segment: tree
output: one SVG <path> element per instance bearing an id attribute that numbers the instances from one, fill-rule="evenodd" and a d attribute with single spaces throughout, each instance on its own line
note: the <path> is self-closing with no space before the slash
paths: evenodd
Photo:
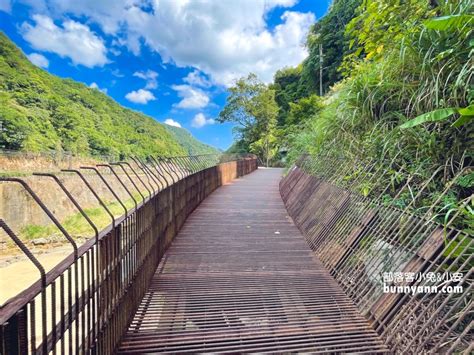
<path id="1" fill-rule="evenodd" d="M 360 57 L 367 59 L 373 59 L 382 58 L 384 49 L 391 48 L 404 40 L 411 34 L 417 33 L 419 28 L 420 20 L 426 19 L 435 15 L 436 11 L 433 4 L 428 1 L 420 0 L 407 0 L 402 2 L 398 0 L 364 0 L 362 4 L 356 9 L 355 15 L 347 25 L 345 30 L 346 34 L 350 40 L 350 46 L 353 52 L 344 59 L 344 69 L 348 70 L 352 69 L 353 63 Z"/>
<path id="2" fill-rule="evenodd" d="M 277 134 L 276 128 L 277 124 L 278 107 L 275 101 L 275 91 L 267 88 L 260 95 L 256 96 L 255 101 L 256 104 L 253 111 L 253 114 L 257 121 L 256 130 L 258 138 L 257 140 L 250 144 L 250 151 L 261 156 L 264 161 L 266 161 L 266 166 L 268 167 L 271 161 L 275 156 L 278 151 Z"/>
<path id="3" fill-rule="evenodd" d="M 289 102 L 290 109 L 288 119 L 288 124 L 293 125 L 298 125 L 302 123 L 311 118 L 319 112 L 324 106 L 321 99 L 318 95 L 314 94 L 308 97 L 303 98 L 296 102 Z"/>
<path id="4" fill-rule="evenodd" d="M 274 76 L 274 82 L 270 87 L 275 90 L 275 99 L 279 107 L 278 120 L 278 125 L 282 126 L 286 125 L 290 108 L 290 103 L 295 102 L 304 97 L 309 95 L 312 92 L 308 86 L 301 82 L 302 64 L 294 68 L 284 68 L 276 72 Z"/>
<path id="5" fill-rule="evenodd" d="M 312 92 L 319 92 L 319 76 L 320 62 L 319 45 L 322 44 L 323 54 L 323 91 L 327 92 L 328 88 L 343 78 L 339 69 L 344 57 L 352 51 L 349 47 L 349 39 L 345 32 L 346 25 L 353 19 L 356 14 L 356 10 L 361 3 L 361 0 L 335 0 L 332 5 L 328 13 L 323 18 L 313 25 L 308 35 L 306 44 L 309 54 L 303 63 L 302 77 L 301 82 L 310 87 Z"/>
<path id="6" fill-rule="evenodd" d="M 255 109 L 255 98 L 261 94 L 265 90 L 266 86 L 259 80 L 255 74 L 251 73 L 246 77 L 243 77 L 236 81 L 235 85 L 228 89 L 229 95 L 226 101 L 226 104 L 216 120 L 219 122 L 233 122 L 238 124 L 244 130 L 248 129 L 254 125 L 255 119 L 253 112 Z"/>
<path id="7" fill-rule="evenodd" d="M 275 90 L 269 88 L 256 77 L 256 75 L 251 73 L 247 77 L 239 79 L 229 90 L 229 95 L 227 99 L 226 104 L 217 119 L 220 122 L 232 122 L 238 125 L 235 129 L 239 137 L 239 142 L 238 146 L 259 155 L 268 165 L 278 150 L 277 146 L 276 129 L 278 112 L 278 108 L 275 98 Z"/>

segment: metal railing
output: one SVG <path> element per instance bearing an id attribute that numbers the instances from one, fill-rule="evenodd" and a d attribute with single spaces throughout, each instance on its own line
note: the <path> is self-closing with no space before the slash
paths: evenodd
<path id="1" fill-rule="evenodd" d="M 472 176 L 473 167 L 460 164 L 434 169 L 433 174 L 423 180 L 416 171 L 408 174 L 406 179 L 391 191 L 392 199 L 386 199 L 387 193 L 394 185 L 383 186 L 380 182 L 398 174 L 402 168 L 391 164 L 384 167 L 369 161 L 336 159 L 328 153 L 314 157 L 303 156 L 280 184 L 281 193 L 290 214 L 321 261 L 386 341 L 387 345 L 396 353 L 453 352 L 471 353 L 473 349 L 473 287 L 474 248 L 472 231 L 467 228 L 460 230 L 454 226 L 463 225 L 473 217 L 471 208 L 473 201 L 472 191 L 461 197 L 457 209 L 443 210 L 446 197 L 452 194 L 453 186 Z M 444 189 L 433 195 L 431 182 L 443 180 Z M 396 204 L 404 193 L 410 195 L 410 202 L 402 208 Z M 425 207 L 428 194 L 436 197 Z M 446 169 L 450 169 L 450 180 L 446 179 Z"/>
<path id="2" fill-rule="evenodd" d="M 86 167 L 76 170 L 65 169 L 62 174 L 76 174 L 82 183 L 82 189 L 89 190 L 110 219 L 110 225 L 104 229 L 100 229 L 57 174 L 45 173 L 36 173 L 37 178 L 52 179 L 95 233 L 81 246 L 43 202 L 23 178 L 1 177 L 0 182 L 20 184 L 60 231 L 73 250 L 70 255 L 48 272 L 19 237 L 12 231 L 4 220 L 0 218 L 0 227 L 35 266 L 40 279 L 0 308 L 0 354 L 57 354 L 88 353 L 107 354 L 112 353 L 135 312 L 164 253 L 186 218 L 201 201 L 223 182 L 223 175 L 241 176 L 256 169 L 256 157 L 249 155 L 236 155 L 230 156 L 213 154 L 194 156 L 134 158 L 129 161 Z M 93 177 L 101 181 L 123 210 L 123 214 L 117 218 L 102 195 L 91 183 Z M 114 186 L 120 186 L 124 190 L 119 194 Z M 128 196 L 127 202 L 123 196 Z"/>

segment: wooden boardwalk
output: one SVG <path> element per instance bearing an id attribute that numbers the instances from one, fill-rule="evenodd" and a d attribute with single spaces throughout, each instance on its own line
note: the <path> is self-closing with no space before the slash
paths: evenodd
<path id="1" fill-rule="evenodd" d="M 313 254 L 303 237 L 288 216 L 280 196 L 278 186 L 282 171 L 278 169 L 261 169 L 220 188 L 204 201 L 190 216 L 170 247 L 154 275 L 151 285 L 121 342 L 119 353 L 139 353 L 162 352 L 176 353 L 217 352 L 318 352 L 325 353 L 344 352 L 373 353 L 387 351 L 382 341 L 358 312 L 354 305 Z"/>

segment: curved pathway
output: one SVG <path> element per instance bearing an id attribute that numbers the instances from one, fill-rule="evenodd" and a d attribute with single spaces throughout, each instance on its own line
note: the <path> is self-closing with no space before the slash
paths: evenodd
<path id="1" fill-rule="evenodd" d="M 280 197 L 278 184 L 282 173 L 281 169 L 261 169 L 218 189 L 193 212 L 173 242 L 155 273 L 152 283 L 118 349 L 119 354 L 161 352 L 179 353 L 214 352 L 319 352 L 323 353 L 346 352 L 371 353 L 387 351 L 382 341 L 314 255 L 287 213 Z"/>

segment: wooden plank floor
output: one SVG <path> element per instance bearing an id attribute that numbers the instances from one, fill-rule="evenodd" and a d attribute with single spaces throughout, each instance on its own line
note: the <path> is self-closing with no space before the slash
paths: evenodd
<path id="1" fill-rule="evenodd" d="M 319 352 L 323 353 L 346 352 L 372 353 L 387 351 L 382 341 L 358 312 L 353 304 L 312 253 L 305 240 L 287 214 L 279 193 L 278 185 L 282 172 L 278 169 L 260 169 L 255 172 L 220 188 L 204 201 L 188 219 L 159 266 L 149 289 L 120 345 L 118 353 L 139 353 L 162 352 L 178 353 L 215 352 Z"/>

